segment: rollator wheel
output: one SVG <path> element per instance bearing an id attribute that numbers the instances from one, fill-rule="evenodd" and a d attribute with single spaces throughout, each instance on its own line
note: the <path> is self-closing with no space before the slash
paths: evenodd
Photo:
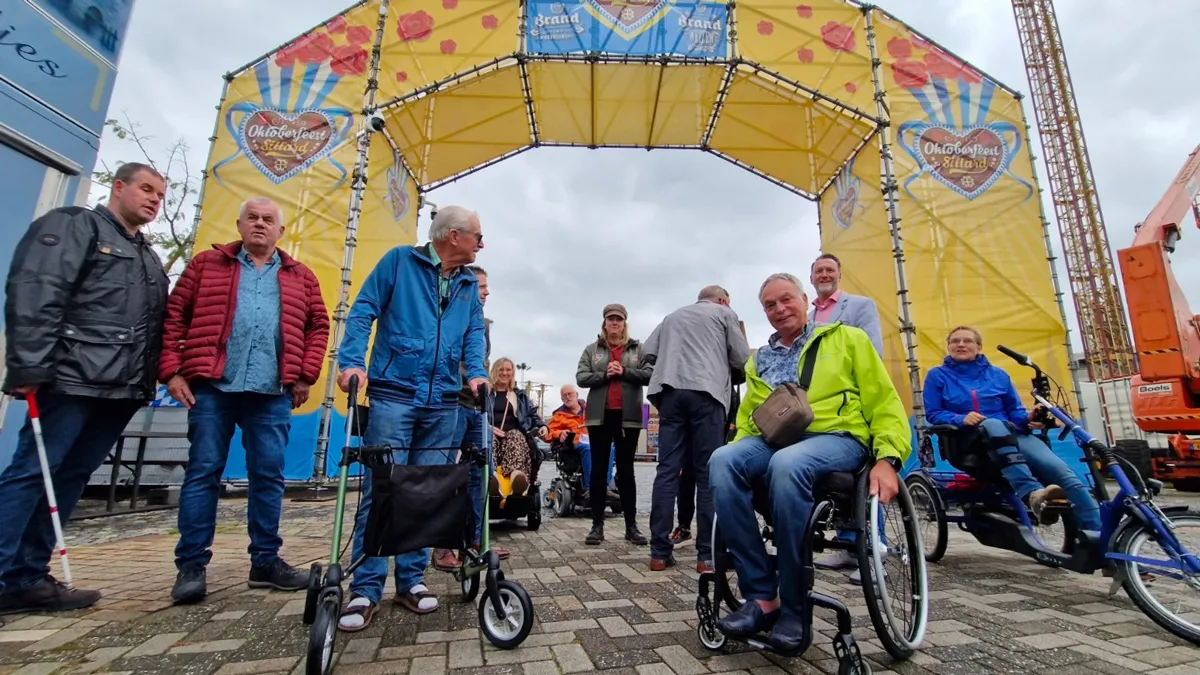
<path id="1" fill-rule="evenodd" d="M 332 671 L 335 643 L 340 606 L 338 596 L 334 591 L 324 594 L 317 606 L 310 631 L 306 662 L 306 675 L 329 675 Z"/>
<path id="2" fill-rule="evenodd" d="M 322 567 L 320 563 L 314 563 L 310 569 L 305 601 L 303 616 L 303 621 L 304 625 L 312 625 L 316 614 L 321 587 Z"/>
<path id="3" fill-rule="evenodd" d="M 480 586 L 480 574 L 477 573 L 463 578 L 460 583 L 463 602 L 471 602 L 477 597 Z"/>
<path id="4" fill-rule="evenodd" d="M 533 626 L 534 616 L 532 601 L 527 591 L 519 584 L 510 580 L 502 580 L 497 583 L 497 590 L 506 615 L 504 619 L 500 619 L 494 608 L 489 593 L 482 598 L 478 607 L 480 626 L 489 642 L 501 649 L 512 649 L 518 647 L 528 636 Z"/>
<path id="5" fill-rule="evenodd" d="M 919 517 L 905 482 L 900 481 L 898 494 L 887 504 L 880 504 L 878 497 L 868 497 L 868 480 L 859 480 L 856 520 L 866 534 L 856 539 L 863 593 L 874 629 L 885 650 L 896 660 L 907 660 L 923 641 L 928 618 L 928 579 Z"/>
<path id="6" fill-rule="evenodd" d="M 727 637 L 715 627 L 715 622 L 708 623 L 704 622 L 700 622 L 697 626 L 697 634 L 702 644 L 705 648 L 713 651 L 717 651 L 722 649 L 726 642 Z"/>
<path id="7" fill-rule="evenodd" d="M 948 542 L 948 529 L 945 510 L 932 482 L 926 475 L 914 473 L 904 480 L 907 487 L 922 529 L 922 539 L 925 561 L 935 564 L 944 557 Z"/>

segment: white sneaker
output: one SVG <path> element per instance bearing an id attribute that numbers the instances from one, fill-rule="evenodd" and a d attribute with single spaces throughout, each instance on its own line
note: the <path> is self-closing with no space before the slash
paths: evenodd
<path id="1" fill-rule="evenodd" d="M 814 560 L 813 565 L 820 569 L 835 570 L 852 568 L 856 568 L 858 564 L 857 557 L 844 550 L 838 550 L 824 555 Z"/>

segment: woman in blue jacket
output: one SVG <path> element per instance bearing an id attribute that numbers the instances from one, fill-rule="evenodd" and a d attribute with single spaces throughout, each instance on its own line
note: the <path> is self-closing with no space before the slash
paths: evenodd
<path id="1" fill-rule="evenodd" d="M 1030 431 L 1043 428 L 1042 424 L 1031 421 L 1008 374 L 990 363 L 981 352 L 983 346 L 982 335 L 969 325 L 953 328 L 947 338 L 947 356 L 943 365 L 930 369 L 925 379 L 923 399 L 928 423 L 979 428 L 991 438 L 1014 437 L 1016 444 L 996 451 L 1002 455 L 1019 452 L 1026 463 L 1010 464 L 1001 470 L 1002 475 L 1037 518 L 1046 501 L 1065 495 L 1072 504 L 1080 529 L 1100 531 L 1101 527 L 1099 506 L 1079 476 L 1042 441 L 1032 435 Z M 1035 476 L 1048 485 L 1045 489 Z"/>

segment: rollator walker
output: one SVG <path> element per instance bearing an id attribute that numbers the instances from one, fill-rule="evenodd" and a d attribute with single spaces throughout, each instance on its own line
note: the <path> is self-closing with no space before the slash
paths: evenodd
<path id="1" fill-rule="evenodd" d="M 534 615 L 530 594 L 518 583 L 505 578 L 497 553 L 489 548 L 487 490 L 483 490 L 482 533 L 479 551 L 473 551 L 474 515 L 468 487 L 470 466 L 491 466 L 491 394 L 486 385 L 480 386 L 479 399 L 488 419 L 478 443 L 463 450 L 457 464 L 422 466 L 396 462 L 396 452 L 458 452 L 460 448 L 400 448 L 384 445 L 362 446 L 358 399 L 359 379 L 353 376 L 349 387 L 345 445 L 340 461 L 333 536 L 329 564 L 312 564 L 302 621 L 311 627 L 305 667 L 307 675 L 327 675 L 332 672 L 339 618 L 343 600 L 343 581 L 369 557 L 388 557 L 425 548 L 448 548 L 460 551 L 461 566 L 452 574 L 460 582 L 463 602 L 473 601 L 479 594 L 482 576 L 487 582 L 478 609 L 480 627 L 491 644 L 503 649 L 514 649 L 523 643 L 533 627 Z M 357 462 L 370 470 L 365 479 L 371 480 L 373 493 L 364 540 L 363 554 L 344 569 L 341 564 L 343 523 L 350 466 Z M 356 448 L 351 440 L 358 435 L 361 443 Z"/>

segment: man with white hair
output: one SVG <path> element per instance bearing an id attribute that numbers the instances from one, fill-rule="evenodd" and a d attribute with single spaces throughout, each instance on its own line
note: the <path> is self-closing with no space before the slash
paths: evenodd
<path id="1" fill-rule="evenodd" d="M 249 586 L 294 591 L 306 587 L 308 575 L 291 567 L 279 557 L 279 528 L 284 490 L 284 461 L 293 409 L 304 404 L 320 375 L 328 343 L 329 321 L 318 280 L 310 269 L 277 247 L 285 228 L 281 207 L 266 197 L 252 197 L 242 204 L 236 226 L 242 239 L 201 252 L 189 262 L 169 298 L 163 327 L 163 349 L 157 373 L 172 397 L 188 409 L 189 458 L 178 508 L 177 578 L 171 597 L 178 604 L 200 601 L 206 594 L 206 566 L 211 560 L 220 485 L 235 427 L 241 428 L 249 480 L 248 513 L 251 563 Z"/>
<path id="2" fill-rule="evenodd" d="M 711 536 L 713 508 L 708 487 L 708 462 L 712 452 L 725 441 L 727 412 L 732 387 L 730 371 L 743 369 L 749 356 L 749 348 L 737 315 L 729 306 L 729 295 L 722 287 L 713 285 L 701 289 L 696 302 L 668 314 L 646 341 L 643 350 L 647 360 L 654 365 L 647 396 L 658 410 L 659 428 L 656 477 L 653 486 L 650 522 L 650 570 L 659 571 L 675 564 L 671 534 L 681 474 L 685 465 L 691 465 L 696 490 L 697 532 L 697 571 L 704 572 L 712 567 Z"/>
<path id="3" fill-rule="evenodd" d="M 448 206 L 437 211 L 429 230 L 430 243 L 419 246 L 397 246 L 384 255 L 365 281 L 346 319 L 346 333 L 338 351 L 339 387 L 348 391 L 351 379 L 357 377 L 372 405 L 364 438 L 365 444 L 417 449 L 395 453 L 396 464 L 423 465 L 452 463 L 457 453 L 419 449 L 456 447 L 460 396 L 465 376 L 473 396 L 487 383 L 485 323 L 477 276 L 469 268 L 484 245 L 479 215 L 461 206 Z M 379 606 L 388 572 L 388 559 L 373 556 L 356 569 L 350 588 L 351 594 L 338 625 L 343 631 L 356 632 L 368 627 Z M 424 584 L 424 572 L 430 557 L 429 549 L 395 556 L 396 603 L 415 613 L 424 614 L 437 610 L 439 603 Z M 361 504 L 355 521 L 352 560 L 364 554 L 364 538 L 372 497 L 372 483 L 368 476 L 363 482 Z M 368 368 L 366 351 L 373 326 L 375 335 Z"/>

